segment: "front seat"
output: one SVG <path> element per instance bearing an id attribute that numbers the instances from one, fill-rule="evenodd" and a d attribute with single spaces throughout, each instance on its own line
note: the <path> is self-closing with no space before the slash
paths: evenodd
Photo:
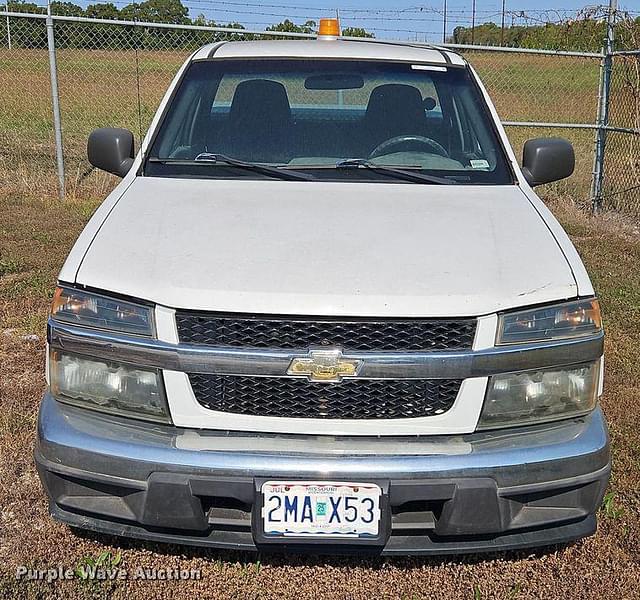
<path id="1" fill-rule="evenodd" d="M 293 134 L 293 121 L 289 101 L 285 87 L 281 83 L 269 80 L 257 79 L 242 82 L 237 86 L 232 101 L 228 121 L 221 135 L 222 152 L 236 158 L 254 162 L 286 162 L 290 159 Z M 211 152 L 218 152 L 219 145 L 214 141 L 208 145 Z"/>
<path id="2" fill-rule="evenodd" d="M 366 142 L 369 152 L 373 150 L 381 143 L 394 137 L 405 135 L 425 135 L 426 119 L 422 96 L 417 87 L 404 84 L 384 84 L 377 87 L 372 91 L 368 104 L 364 120 L 364 129 L 367 138 Z"/>

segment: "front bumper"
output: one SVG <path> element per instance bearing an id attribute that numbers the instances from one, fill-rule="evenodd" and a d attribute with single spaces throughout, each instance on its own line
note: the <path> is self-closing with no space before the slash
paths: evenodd
<path id="1" fill-rule="evenodd" d="M 367 551 L 386 554 L 439 554 L 500 550 L 561 543 L 592 534 L 596 526 L 595 513 L 601 502 L 610 472 L 609 440 L 600 408 L 586 417 L 549 425 L 454 436 L 386 438 L 360 438 L 240 433 L 186 429 L 122 419 L 59 404 L 48 394 L 41 405 L 35 455 L 40 476 L 49 497 L 51 515 L 67 524 L 100 532 L 167 542 L 243 550 L 308 549 L 318 552 Z M 360 481 L 379 482 L 385 491 L 391 531 L 384 545 L 374 547 L 333 541 L 306 546 L 256 542 L 251 528 L 257 486 L 263 478 Z"/>

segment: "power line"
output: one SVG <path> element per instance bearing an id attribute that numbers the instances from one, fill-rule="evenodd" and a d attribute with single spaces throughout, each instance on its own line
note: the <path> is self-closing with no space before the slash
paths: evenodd
<path id="1" fill-rule="evenodd" d="M 211 13 L 236 14 L 245 14 L 265 16 L 270 16 L 282 18 L 305 20 L 317 20 L 320 16 L 307 13 L 300 15 L 293 15 L 285 13 L 279 13 L 269 12 L 236 10 L 215 8 Z M 392 20 L 402 22 L 418 22 L 441 23 L 443 18 L 419 18 L 415 19 L 409 18 L 399 18 Z M 389 18 L 377 17 L 367 17 L 366 21 L 381 21 L 388 22 Z M 358 22 L 359 20 L 354 17 L 340 19 L 344 22 Z M 191 4 L 192 0 L 188 2 L 183 2 L 183 5 L 188 8 L 194 8 Z M 470 22 L 470 19 L 461 18 L 457 18 L 456 22 L 465 21 Z M 494 13 L 490 16 L 496 16 L 500 13 Z"/>
<path id="2" fill-rule="evenodd" d="M 429 6 L 414 6 L 412 7 L 381 9 L 363 8 L 340 8 L 341 14 L 348 13 L 383 14 L 397 14 L 405 12 L 429 12 L 441 14 L 442 10 Z M 235 2 L 231 0 L 193 0 L 191 1 L 216 7 L 221 5 L 247 7 L 278 8 L 293 10 L 301 10 L 298 5 L 261 3 L 241 2 Z M 557 8 L 553 9 L 513 9 L 522 12 L 535 13 L 558 12 L 577 13 L 584 9 L 566 8 Z M 326 7 L 305 7 L 306 10 L 324 13 L 333 8 L 325 6 Z M 448 10 L 448 14 L 463 13 L 470 12 L 464 9 Z M 476 10 L 477 13 L 491 13 L 496 11 L 491 9 Z"/>
<path id="3" fill-rule="evenodd" d="M 228 0 L 189 0 L 189 4 L 198 4 L 218 11 L 220 6 L 235 6 L 243 8 L 254 7 L 252 8 L 284 9 L 295 12 L 308 11 L 324 15 L 334 10 L 334 6 L 312 7 L 301 7 L 295 4 L 282 4 L 247 2 Z M 340 8 L 341 14 L 385 15 L 397 15 L 405 13 L 428 13 L 442 16 L 443 10 L 435 7 L 423 5 L 410 6 L 394 8 Z M 536 9 L 512 9 L 507 13 L 518 13 L 528 15 L 540 14 L 573 15 L 584 13 L 587 9 L 591 12 L 600 8 L 606 11 L 606 5 L 586 5 L 582 9 L 570 8 Z M 447 15 L 464 15 L 472 13 L 467 9 L 451 9 L 447 9 Z M 476 9 L 476 14 L 494 15 L 501 14 L 494 9 Z M 134 4 L 134 1 L 110 0 L 113 4 L 123 6 Z M 640 15 L 640 11 L 626 10 L 619 11 L 632 15 Z M 42 0 L 34 0 L 36 5 L 46 6 L 46 2 Z M 96 0 L 97 5 L 102 4 L 101 0 Z M 278 16 L 286 16 L 279 12 Z"/>
<path id="4" fill-rule="evenodd" d="M 262 16 L 272 16 L 281 18 L 300 19 L 315 19 L 327 13 L 329 7 L 302 7 L 285 4 L 238 2 L 231 0 L 188 0 L 184 4 L 187 8 L 196 10 L 200 8 L 215 12 L 229 14 L 258 14 Z M 369 9 L 365 8 L 341 9 L 342 14 L 348 13 L 362 15 L 367 21 L 378 20 L 388 21 L 391 15 L 404 15 L 416 12 L 416 16 L 406 17 L 392 17 L 396 21 L 431 22 L 443 22 L 443 9 L 424 6 L 409 7 L 388 9 Z M 527 19 L 538 22 L 560 22 L 570 17 L 577 17 L 587 9 L 559 9 L 531 9 L 525 10 L 513 9 L 504 12 L 514 18 Z M 502 15 L 501 11 L 476 8 L 476 11 L 465 9 L 447 9 L 447 16 L 457 21 L 473 21 L 474 14 L 487 20 Z M 276 9 L 288 9 L 288 13 L 268 11 L 241 10 L 245 8 Z M 126 6 L 133 3 L 122 0 L 114 0 L 113 5 Z M 418 17 L 418 15 L 430 14 L 437 18 Z M 546 15 L 546 19 L 538 19 L 532 15 Z M 629 14 L 640 14 L 640 11 L 625 11 Z M 221 6 L 235 7 L 239 8 L 221 8 Z M 595 7 L 589 7 L 591 13 Z M 346 19 L 355 19 L 355 15 Z M 551 15 L 557 17 L 552 19 Z"/>

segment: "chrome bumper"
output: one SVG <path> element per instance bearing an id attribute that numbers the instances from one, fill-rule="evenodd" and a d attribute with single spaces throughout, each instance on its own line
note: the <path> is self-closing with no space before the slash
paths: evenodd
<path id="1" fill-rule="evenodd" d="M 610 472 L 609 438 L 600 408 L 586 417 L 549 425 L 455 436 L 387 438 L 352 438 L 222 432 L 184 429 L 117 418 L 59 404 L 47 394 L 39 412 L 36 460 L 54 517 L 69 524 L 113 534 L 180 543 L 242 549 L 265 548 L 265 543 L 251 532 L 257 487 L 262 478 L 323 479 L 381 482 L 387 494 L 391 531 L 385 546 L 369 550 L 386 553 L 441 553 L 492 550 L 559 543 L 594 533 L 596 515 Z M 341 546 L 338 551 L 349 551 L 355 548 Z M 321 550 L 335 552 L 333 545 Z"/>

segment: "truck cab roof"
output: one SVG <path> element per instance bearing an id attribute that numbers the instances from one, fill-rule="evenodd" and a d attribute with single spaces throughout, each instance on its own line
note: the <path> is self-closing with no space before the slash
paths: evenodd
<path id="1" fill-rule="evenodd" d="M 468 63 L 460 55 L 443 48 L 379 41 L 353 41 L 339 38 L 335 40 L 276 40 L 254 41 L 220 42 L 205 45 L 193 55 L 192 60 L 219 59 L 239 59 L 260 57 L 265 58 L 302 58 L 380 60 L 463 67 Z"/>

